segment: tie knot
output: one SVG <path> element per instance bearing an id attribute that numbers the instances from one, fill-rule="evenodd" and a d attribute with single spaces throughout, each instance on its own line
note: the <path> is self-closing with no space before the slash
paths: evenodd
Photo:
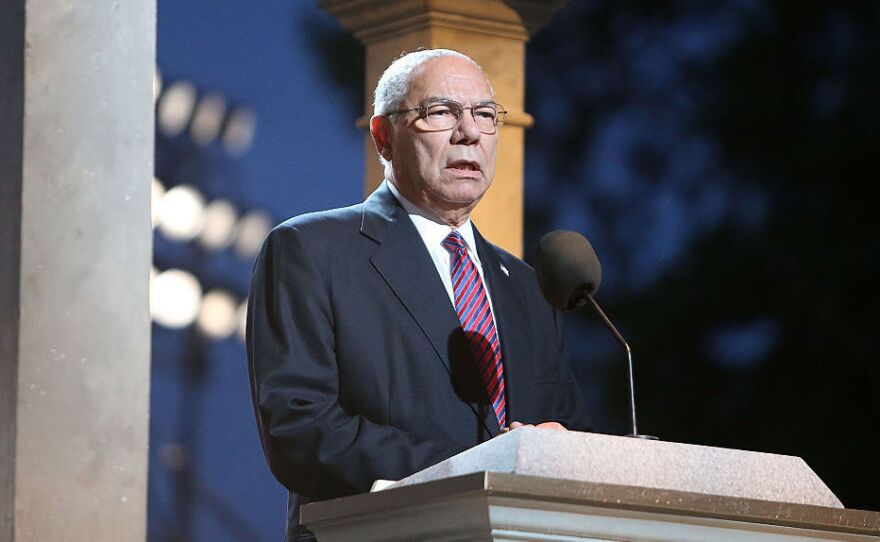
<path id="1" fill-rule="evenodd" d="M 450 252 L 458 252 L 464 249 L 466 245 L 460 233 L 456 231 L 452 231 L 442 242 L 443 246 Z"/>

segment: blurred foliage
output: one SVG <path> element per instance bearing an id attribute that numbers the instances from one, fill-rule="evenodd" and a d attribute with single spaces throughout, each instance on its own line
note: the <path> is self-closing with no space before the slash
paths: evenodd
<path id="1" fill-rule="evenodd" d="M 531 174 L 550 178 L 527 198 L 528 247 L 546 229 L 563 226 L 585 231 L 616 272 L 628 278 L 604 293 L 610 312 L 622 323 L 635 350 L 640 429 L 665 439 L 789 454 L 803 457 L 849 507 L 880 510 L 880 440 L 876 437 L 880 412 L 880 367 L 870 346 L 878 331 L 873 312 L 880 301 L 875 284 L 880 272 L 877 159 L 880 148 L 880 20 L 877 3 L 765 2 L 734 1 L 700 5 L 688 2 L 658 2 L 635 5 L 612 2 L 576 2 L 532 43 L 528 60 L 529 109 L 538 119 L 527 140 Z M 621 354 L 611 351 L 595 362 L 607 369 L 586 388 L 605 397 L 598 425 L 621 433 L 626 405 Z M 671 225 L 651 219 L 664 202 L 651 196 L 657 191 L 681 203 L 673 207 L 682 218 Z M 623 147 L 617 164 L 585 165 L 583 159 L 611 144 Z M 621 118 L 634 127 L 630 139 L 602 129 Z M 679 153 L 694 157 L 703 167 L 675 168 Z M 557 195 L 574 194 L 580 205 L 574 210 Z M 708 189 L 724 195 L 723 205 L 703 196 Z M 579 326 L 596 326 L 588 315 Z"/>

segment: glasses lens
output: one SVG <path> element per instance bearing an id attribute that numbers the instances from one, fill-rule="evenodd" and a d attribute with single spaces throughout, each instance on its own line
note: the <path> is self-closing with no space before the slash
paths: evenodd
<path id="1" fill-rule="evenodd" d="M 424 121 L 428 129 L 439 131 L 453 129 L 458 125 L 465 108 L 457 102 L 450 101 L 435 103 L 427 106 L 424 115 Z M 470 110 L 477 126 L 482 133 L 492 134 L 496 132 L 498 123 L 502 120 L 503 111 L 496 104 L 491 103 L 473 106 Z"/>
<path id="2" fill-rule="evenodd" d="M 428 106 L 425 113 L 425 120 L 429 127 L 438 130 L 446 130 L 454 127 L 457 123 L 462 113 L 461 106 L 451 102 L 433 104 Z"/>
<path id="3" fill-rule="evenodd" d="M 475 106 L 472 111 L 475 122 L 481 131 L 488 134 L 494 133 L 498 118 L 498 114 L 496 108 L 490 105 L 482 105 L 480 106 Z"/>

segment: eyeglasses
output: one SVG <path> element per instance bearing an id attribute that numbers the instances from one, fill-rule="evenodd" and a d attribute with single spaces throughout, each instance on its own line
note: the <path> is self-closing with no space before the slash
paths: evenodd
<path id="1" fill-rule="evenodd" d="M 466 107 L 455 101 L 438 101 L 414 108 L 396 110 L 384 113 L 387 115 L 402 114 L 415 111 L 420 113 L 415 124 L 421 129 L 431 131 L 443 131 L 455 128 L 460 122 L 465 110 L 469 110 L 474 121 L 481 133 L 489 135 L 496 134 L 498 123 L 503 123 L 504 117 L 507 112 L 500 104 L 488 102 Z"/>

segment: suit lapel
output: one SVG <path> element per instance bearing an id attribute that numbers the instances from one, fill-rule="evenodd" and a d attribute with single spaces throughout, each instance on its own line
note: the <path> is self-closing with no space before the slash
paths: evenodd
<path id="1" fill-rule="evenodd" d="M 387 188 L 383 185 L 367 199 L 361 231 L 380 243 L 369 260 L 423 331 L 442 362 L 449 370 L 448 355 L 448 343 L 450 335 L 458 328 L 459 322 L 449 300 L 444 286 L 417 230 Z"/>
<path id="2" fill-rule="evenodd" d="M 522 297 L 522 289 L 515 278 L 502 270 L 503 261 L 492 245 L 487 242 L 474 227 L 477 247 L 492 300 L 502 353 L 507 399 L 507 417 L 509 422 L 517 421 L 518 407 L 528 400 L 529 383 L 531 376 L 531 359 L 530 330 L 528 324 L 528 309 Z M 503 268 L 507 269 L 513 265 L 508 265 Z"/>
<path id="3" fill-rule="evenodd" d="M 460 322 L 434 264 L 417 230 L 387 187 L 383 184 L 365 201 L 361 227 L 361 232 L 379 243 L 369 260 L 423 332 L 442 363 L 450 373 L 454 386 L 461 371 L 456 367 L 450 367 L 450 359 L 454 363 L 462 357 L 455 353 L 462 344 Z M 482 419 L 485 430 L 493 435 L 498 433 L 497 423 L 487 424 L 485 418 L 486 407 L 474 398 L 472 394 L 455 387 L 460 397 L 468 403 L 478 418 Z M 467 376 L 464 380 L 473 380 Z"/>

